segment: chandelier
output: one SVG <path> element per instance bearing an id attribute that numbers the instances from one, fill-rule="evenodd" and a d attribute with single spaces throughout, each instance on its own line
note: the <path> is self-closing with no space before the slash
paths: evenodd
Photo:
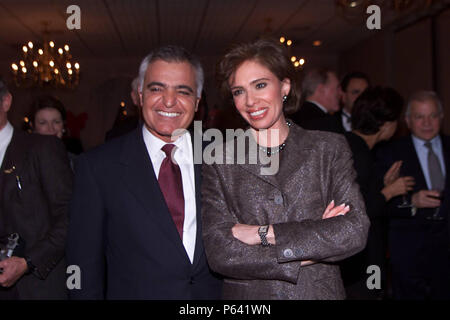
<path id="1" fill-rule="evenodd" d="M 21 56 L 18 62 L 11 63 L 12 73 L 16 87 L 47 87 L 73 89 L 77 87 L 79 83 L 80 64 L 73 61 L 67 43 L 62 47 L 57 48 L 55 41 L 44 41 L 43 45 L 38 48 L 30 41 L 22 47 Z"/>
<path id="2" fill-rule="evenodd" d="M 296 69 L 298 68 L 302 69 L 306 61 L 304 58 L 299 58 L 293 55 L 290 60 Z M 283 36 L 281 36 L 279 40 L 281 45 L 286 45 L 288 49 L 288 52 L 291 53 L 291 50 L 290 50 L 293 44 L 293 41 Z"/>

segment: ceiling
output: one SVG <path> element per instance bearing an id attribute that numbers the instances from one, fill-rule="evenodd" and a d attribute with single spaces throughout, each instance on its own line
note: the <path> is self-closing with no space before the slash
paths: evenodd
<path id="1" fill-rule="evenodd" d="M 221 54 L 231 43 L 252 40 L 264 34 L 271 34 L 277 37 L 284 35 L 294 41 L 293 53 L 308 50 L 323 53 L 339 53 L 349 48 L 360 40 L 377 32 L 366 28 L 365 20 L 368 15 L 360 11 L 358 22 L 351 22 L 345 19 L 333 0 L 141 0 L 0 0 L 0 59 L 4 60 L 15 59 L 22 45 L 30 41 L 42 41 L 43 22 L 48 22 L 52 38 L 59 47 L 69 42 L 73 56 L 83 58 L 142 57 L 154 47 L 162 44 L 173 43 L 180 44 L 202 56 L 212 56 Z M 382 28 L 405 20 L 408 16 L 421 14 L 416 11 L 399 12 L 382 8 Z M 65 23 L 70 14 L 66 13 L 67 6 L 77 4 L 81 10 L 81 30 L 68 30 Z M 321 40 L 323 44 L 316 48 L 311 45 L 314 40 Z M 424 1 L 414 0 L 414 2 L 435 2 L 428 0 Z M 448 0 L 439 1 L 448 5 Z"/>

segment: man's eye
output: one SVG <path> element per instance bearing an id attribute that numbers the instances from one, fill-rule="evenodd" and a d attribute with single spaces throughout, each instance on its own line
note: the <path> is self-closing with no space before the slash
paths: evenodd
<path id="1" fill-rule="evenodd" d="M 180 90 L 182 91 L 178 91 L 178 93 L 184 95 L 189 96 L 192 94 L 188 91 L 186 91 Z"/>
<path id="2" fill-rule="evenodd" d="M 264 82 L 260 83 L 259 82 L 256 86 L 257 89 L 261 89 L 266 87 L 268 85 Z"/>
<path id="3" fill-rule="evenodd" d="M 152 87 L 148 89 L 152 92 L 156 92 L 161 91 L 161 88 L 157 87 Z"/>

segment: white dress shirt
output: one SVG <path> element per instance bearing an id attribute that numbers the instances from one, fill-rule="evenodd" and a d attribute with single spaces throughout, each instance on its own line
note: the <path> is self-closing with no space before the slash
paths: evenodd
<path id="1" fill-rule="evenodd" d="M 342 124 L 346 132 L 348 132 L 352 131 L 351 119 L 351 115 L 348 113 L 343 109 L 342 108 L 341 116 L 342 120 Z"/>
<path id="2" fill-rule="evenodd" d="M 185 214 L 183 228 L 183 244 L 192 264 L 193 263 L 196 240 L 196 222 L 195 179 L 193 159 L 193 148 L 190 134 L 187 132 L 171 143 L 176 146 L 174 154 L 175 160 L 179 166 L 181 172 L 184 198 L 185 204 Z M 153 166 L 156 177 L 158 178 L 159 173 L 162 162 L 166 156 L 161 148 L 168 143 L 155 136 L 143 125 L 142 131 L 145 144 Z"/>
<path id="3" fill-rule="evenodd" d="M 12 138 L 13 134 L 13 130 L 14 130 L 12 126 L 8 121 L 6 125 L 3 129 L 0 130 L 0 167 L 2 165 L 6 151 L 7 148 Z"/>
<path id="4" fill-rule="evenodd" d="M 428 150 L 425 146 L 426 141 L 419 138 L 413 135 L 412 134 L 412 138 L 416 153 L 419 159 L 420 164 L 425 177 L 428 189 L 431 189 L 431 183 L 430 176 L 428 170 Z M 430 141 L 433 151 L 438 158 L 440 163 L 442 172 L 445 178 L 446 170 L 444 161 L 442 144 L 440 136 L 438 135 Z"/>

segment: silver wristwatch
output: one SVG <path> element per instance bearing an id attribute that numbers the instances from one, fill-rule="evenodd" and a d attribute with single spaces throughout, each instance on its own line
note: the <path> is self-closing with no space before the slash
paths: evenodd
<path id="1" fill-rule="evenodd" d="M 258 230 L 258 233 L 260 237 L 261 241 L 261 245 L 264 246 L 269 246 L 270 244 L 268 242 L 266 237 L 268 232 L 269 226 L 267 225 L 263 226 L 260 226 Z"/>

